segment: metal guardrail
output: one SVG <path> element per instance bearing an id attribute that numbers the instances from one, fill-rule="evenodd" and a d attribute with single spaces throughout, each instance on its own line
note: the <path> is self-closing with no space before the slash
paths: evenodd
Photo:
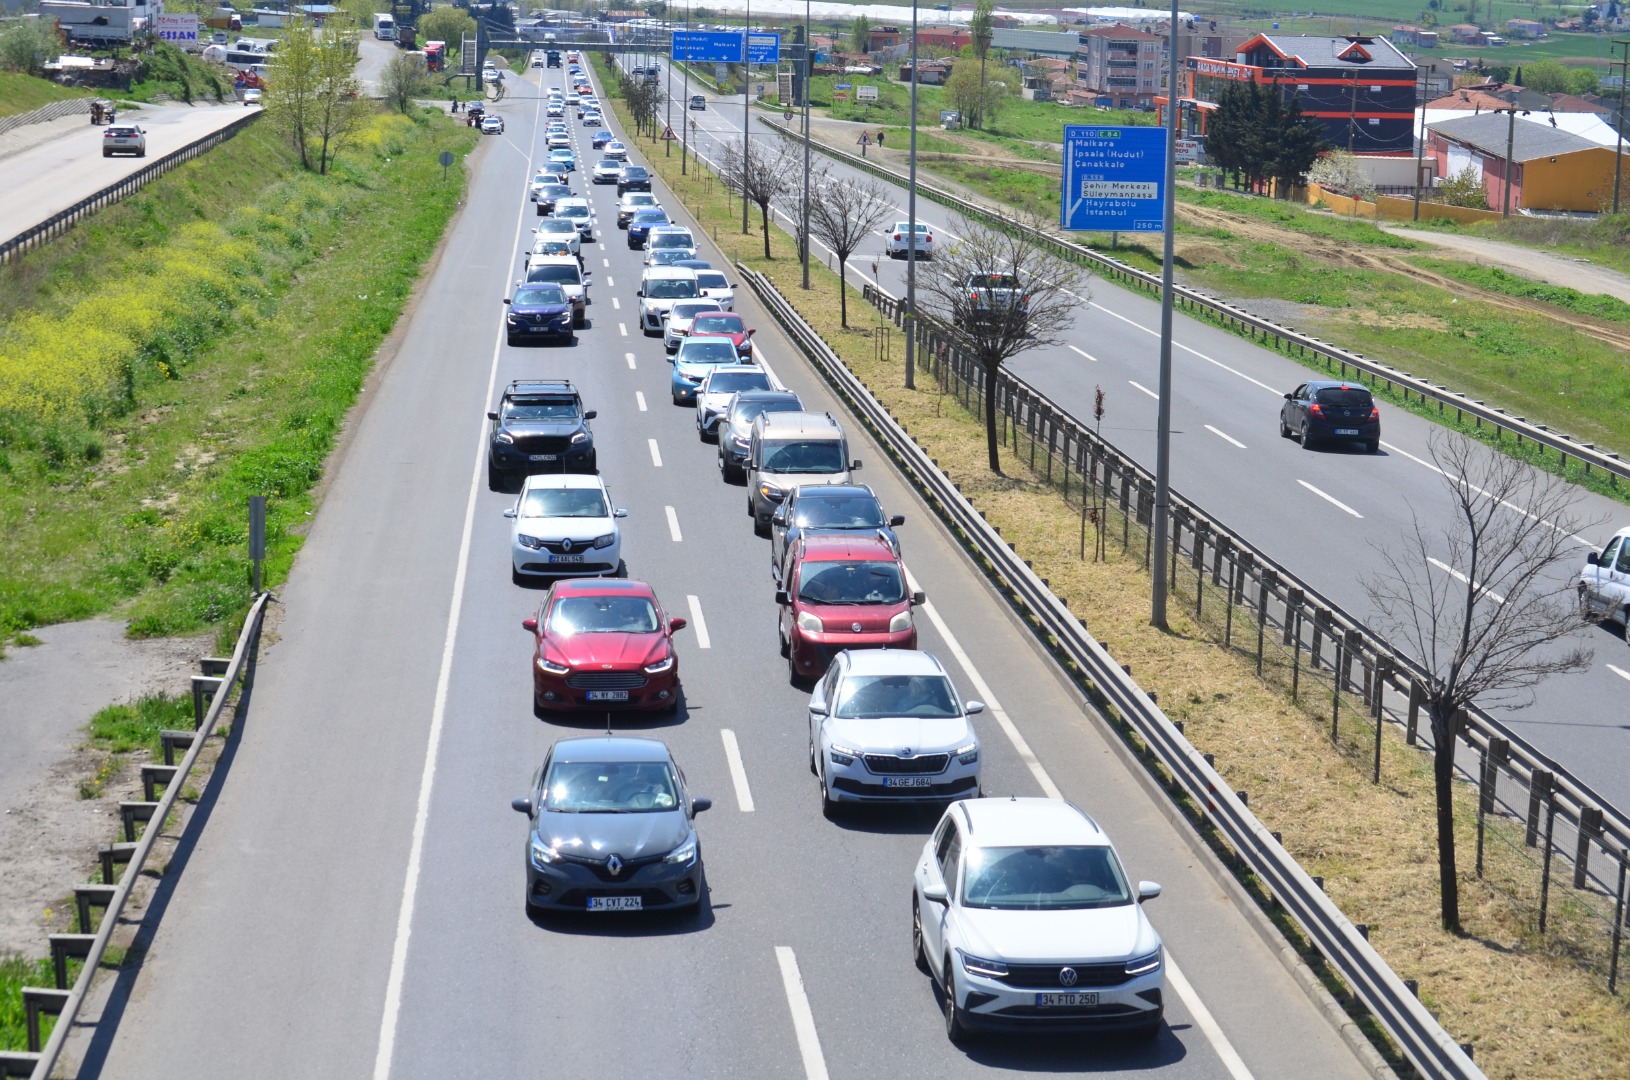
<path id="1" fill-rule="evenodd" d="M 127 843 L 112 845 L 101 852 L 104 880 L 101 886 L 78 886 L 80 934 L 52 935 L 52 952 L 57 974 L 57 988 L 24 988 L 22 992 L 28 1014 L 31 1045 L 29 1052 L 0 1051 L 0 1075 L 50 1080 L 133 888 L 183 791 L 192 768 L 218 722 L 233 687 L 242 676 L 258 640 L 270 592 L 258 595 L 247 615 L 230 660 L 222 663 L 205 660 L 205 674 L 193 677 L 196 732 L 164 732 L 167 758 L 179 742 L 189 747 L 179 765 L 145 766 L 142 773 L 148 801 L 120 804 Z M 56 1023 L 43 1048 L 38 1045 L 38 1016 L 56 1014 Z M 66 985 L 67 958 L 82 958 L 83 965 L 71 988 Z M 106 907 L 95 935 L 88 934 L 89 908 L 94 905 Z M 131 837 L 137 820 L 147 822 L 139 839 Z M 164 795 L 155 802 L 150 797 L 159 783 L 165 784 Z M 116 883 L 112 878 L 115 863 L 126 864 Z M 206 711 L 201 707 L 206 696 L 213 698 Z"/>
<path id="2" fill-rule="evenodd" d="M 1498 433 L 1510 432 L 1521 446 L 1526 441 L 1556 454 L 1564 468 L 1570 458 L 1579 461 L 1587 472 L 1596 468 L 1619 480 L 1630 481 L 1630 465 L 1621 456 L 1460 393 L 1306 335 L 1189 288 L 1174 286 L 1174 304 L 1282 349 L 1317 358 L 1345 378 L 1352 374 L 1401 393 L 1407 402 L 1412 395 L 1424 403 L 1435 403 L 1441 415 L 1453 410 L 1458 420 L 1469 418 L 1478 426 L 1488 425 Z M 1065 238 L 1037 230 L 964 196 L 917 180 L 916 192 L 968 217 L 1024 236 L 1057 256 L 1086 265 L 1121 284 L 1160 296 L 1160 276 L 1149 274 Z M 828 157 L 893 184 L 905 186 L 909 179 L 868 159 L 813 141 L 811 145 Z M 796 136 L 793 127 L 766 119 L 761 122 L 786 137 Z"/>
<path id="3" fill-rule="evenodd" d="M 765 277 L 738 263 L 738 273 L 825 377 L 868 424 L 901 467 L 973 549 L 991 565 L 1058 647 L 1090 680 L 1124 722 L 1130 726 L 1244 862 L 1260 878 L 1414 1066 L 1426 1076 L 1470 1080 L 1484 1075 L 1325 893 L 1245 805 L 1228 784 L 1057 597 L 976 510 Z"/>
<path id="4" fill-rule="evenodd" d="M 0 264 L 10 260 L 60 235 L 81 218 L 104 207 L 120 201 L 152 180 L 178 166 L 199 156 L 232 137 L 263 114 L 258 110 L 252 110 L 238 119 L 154 161 L 143 168 L 100 190 L 0 244 Z"/>
<path id="5" fill-rule="evenodd" d="M 36 123 L 47 122 L 66 116 L 90 113 L 93 97 L 80 97 L 54 102 L 20 114 L 0 118 L 0 135 Z"/>

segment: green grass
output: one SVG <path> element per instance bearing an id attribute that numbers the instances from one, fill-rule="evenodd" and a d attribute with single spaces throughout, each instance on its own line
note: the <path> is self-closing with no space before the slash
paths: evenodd
<path id="1" fill-rule="evenodd" d="M 147 749 L 155 758 L 163 751 L 158 732 L 167 729 L 191 728 L 193 719 L 193 706 L 190 696 L 181 695 L 147 694 L 128 702 L 107 706 L 95 713 L 88 724 L 90 743 L 97 748 L 121 755 L 139 749 Z"/>
<path id="2" fill-rule="evenodd" d="M 94 96 L 94 91 L 79 88 L 64 87 L 47 80 L 13 72 L 0 72 L 0 117 L 17 115 L 57 101 Z"/>
<path id="3" fill-rule="evenodd" d="M 11 1050 L 27 1050 L 26 1016 L 20 992 L 23 986 L 50 988 L 55 986 L 53 966 L 49 959 L 29 959 L 16 955 L 0 956 L 0 1048 Z M 41 1016 L 41 1039 L 48 1039 L 55 1022 L 55 1017 Z M 74 961 L 71 966 L 78 967 L 78 962 Z"/>
<path id="4" fill-rule="evenodd" d="M 1178 197 L 1181 202 L 1250 217 L 1272 225 L 1312 236 L 1338 240 L 1345 243 L 1399 250 L 1416 250 L 1427 246 L 1408 238 L 1394 235 L 1379 228 L 1369 220 L 1322 213 L 1294 202 L 1178 187 Z"/>
<path id="5" fill-rule="evenodd" d="M 233 93 L 233 82 L 224 76 L 218 66 L 205 63 L 167 44 L 159 43 L 144 58 L 145 64 L 144 79 L 133 83 L 126 97 L 140 102 L 153 102 L 163 98 L 190 103 L 201 100 L 221 101 Z"/>
<path id="6" fill-rule="evenodd" d="M 1419 264 L 1426 268 L 1487 290 L 1515 297 L 1542 301 L 1565 311 L 1613 322 L 1630 322 L 1630 303 L 1606 294 L 1585 294 L 1572 289 L 1537 281 L 1497 268 L 1439 259 L 1420 259 Z"/>
<path id="7" fill-rule="evenodd" d="M 168 635 L 215 627 L 229 640 L 248 597 L 245 505 L 250 494 L 268 495 L 268 585 L 281 582 L 298 549 L 314 486 L 349 407 L 462 193 L 463 173 L 454 168 L 445 182 L 435 156 L 444 148 L 463 155 L 477 136 L 441 115 L 413 117 L 380 117 L 326 178 L 300 172 L 267 127 L 258 124 L 208 156 L 168 174 L 125 203 L 0 274 L 0 297 L 13 297 L 13 282 L 23 283 L 24 300 L 0 316 L 0 346 L 25 314 L 59 321 L 79 294 L 138 278 L 192 229 L 216 228 L 223 243 L 249 242 L 253 253 L 241 268 L 228 319 L 207 324 L 179 343 L 158 326 L 159 359 L 148 353 L 128 372 L 128 398 L 100 413 L 47 425 L 25 414 L 0 418 L 0 633 L 117 610 L 130 618 L 132 635 Z"/>

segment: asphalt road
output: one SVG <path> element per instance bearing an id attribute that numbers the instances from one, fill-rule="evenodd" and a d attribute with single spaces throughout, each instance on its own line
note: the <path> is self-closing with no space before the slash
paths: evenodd
<path id="1" fill-rule="evenodd" d="M 935 815 L 912 812 L 823 821 L 806 763 L 803 704 L 777 653 L 766 542 L 753 537 L 739 488 L 722 484 L 688 410 L 671 407 L 663 349 L 636 328 L 637 258 L 613 223 L 614 189 L 583 184 L 600 214 L 589 325 L 575 347 L 508 348 L 500 339 L 501 304 L 534 215 L 523 193 L 529 164 L 545 155 L 534 71 L 498 107 L 509 127 L 474 155 L 471 194 L 333 473 L 333 483 L 281 598 L 286 611 L 257 674 L 252 709 L 229 764 L 200 806 L 208 820 L 181 874 L 166 877 L 163 918 L 139 968 L 117 989 L 81 1076 L 217 1078 L 224 1060 L 242 1077 L 506 1077 L 535 1073 L 579 1077 L 951 1077 L 1105 1072 L 1190 1078 L 1361 1077 L 1365 1071 L 1266 944 L 1081 701 L 863 436 L 854 445 L 887 508 L 906 514 L 905 557 L 929 600 L 920 617 L 922 646 L 945 658 L 961 691 L 993 705 L 977 719 L 990 793 L 1041 794 L 1051 785 L 1092 812 L 1116 837 L 1131 874 L 1166 886 L 1150 911 L 1170 950 L 1167 1028 L 1152 1045 L 1108 1039 L 994 1039 L 961 1052 L 945 1040 L 934 993 L 908 957 L 910 870 Z M 667 739 L 695 790 L 716 800 L 699 822 L 712 896 L 694 921 L 618 917 L 529 921 L 522 909 L 524 820 L 509 808 L 554 738 L 598 727 L 537 721 L 530 712 L 529 639 L 519 626 L 541 595 L 509 582 L 507 496 L 485 489 L 483 413 L 509 379 L 535 374 L 572 377 L 593 409 L 602 474 L 624 508 L 624 559 L 691 626 L 679 634 L 685 705 L 673 720 L 616 722 Z M 750 296 L 737 298 L 769 365 L 814 408 L 837 407 Z M 1008 728 L 1025 740 L 1035 764 L 1027 764 Z"/>
<path id="2" fill-rule="evenodd" d="M 1400 549 L 1414 517 L 1440 530 L 1450 511 L 1442 479 L 1431 464 L 1427 437 L 1436 427 L 1410 414 L 1383 408 L 1383 452 L 1374 456 L 1340 446 L 1305 452 L 1293 441 L 1278 438 L 1277 421 L 1283 394 L 1315 375 L 1309 368 L 1178 312 L 1173 349 L 1172 484 L 1177 491 L 1356 617 L 1370 623 L 1376 614 L 1363 582 L 1381 568 L 1380 548 Z M 1082 304 L 1069 345 L 1031 350 L 1009 366 L 1078 417 L 1090 417 L 1096 387 L 1107 393 L 1103 436 L 1151 471 L 1155 465 L 1160 313 L 1159 302 L 1096 278 Z M 1531 708 L 1488 703 L 1490 711 L 1620 809 L 1630 809 L 1630 726 L 1623 721 L 1623 696 L 1630 687 L 1630 657 L 1616 624 L 1584 629 L 1557 649 L 1583 642 L 1596 649 L 1589 671 L 1550 678 L 1538 688 Z M 1558 586 L 1572 587 L 1586 558 L 1630 518 L 1623 504 L 1577 489 L 1574 508 L 1579 520 L 1597 524 L 1576 534 L 1578 561 L 1552 577 Z M 683 113 L 696 121 L 696 147 L 715 161 L 723 141 L 741 141 L 742 97 L 710 98 L 707 110 Z M 882 231 L 849 261 L 848 280 L 876 282 L 898 297 L 906 294 L 906 264 L 887 258 Z M 954 241 L 961 223 L 947 207 L 919 197 L 917 218 L 930 224 L 937 242 Z M 679 117 L 688 91 L 682 80 L 673 76 L 667 87 Z M 839 178 L 860 176 L 816 151 L 813 159 Z M 780 138 L 755 114 L 754 140 Z M 798 197 L 792 196 L 777 220 L 788 230 Z M 895 187 L 900 221 L 906 218 L 905 190 Z M 817 242 L 813 250 L 832 266 L 832 253 Z M 918 266 L 919 282 L 933 265 Z"/>

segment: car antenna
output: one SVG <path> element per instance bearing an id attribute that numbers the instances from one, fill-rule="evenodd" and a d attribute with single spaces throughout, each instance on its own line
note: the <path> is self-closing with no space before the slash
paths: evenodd
<path id="1" fill-rule="evenodd" d="M 606 712 L 606 733 L 608 737 L 612 737 L 614 733 L 612 729 L 612 714 L 609 708 Z"/>

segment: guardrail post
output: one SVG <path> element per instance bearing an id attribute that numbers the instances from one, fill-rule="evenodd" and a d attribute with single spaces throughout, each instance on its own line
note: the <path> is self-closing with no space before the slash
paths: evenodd
<path id="1" fill-rule="evenodd" d="M 1603 812 L 1599 807 L 1585 806 L 1580 809 L 1576 851 L 1574 862 L 1573 887 L 1577 889 L 1584 889 L 1587 883 L 1588 865 L 1592 843 L 1600 838 L 1602 829 Z"/>
<path id="2" fill-rule="evenodd" d="M 1630 860 L 1622 850 L 1619 854 L 1619 869 L 1611 956 L 1610 963 L 1609 987 L 1610 993 L 1616 993 L 1616 987 L 1623 928 L 1626 920 L 1626 895 L 1627 877 L 1630 877 Z"/>
<path id="3" fill-rule="evenodd" d="M 1541 809 L 1550 799 L 1554 781 L 1554 775 L 1547 771 L 1535 770 L 1530 779 L 1530 795 L 1524 845 L 1532 847 L 1538 842 Z"/>
<path id="4" fill-rule="evenodd" d="M 1264 567 L 1258 581 L 1256 664 L 1256 672 L 1259 678 L 1263 672 L 1265 637 L 1265 629 L 1267 622 L 1270 591 L 1275 583 L 1276 574 L 1271 569 Z"/>
<path id="5" fill-rule="evenodd" d="M 40 1018 L 42 1014 L 60 1016 L 71 994 L 67 990 L 30 987 L 22 987 L 21 992 L 26 1017 L 27 1047 L 30 1053 L 39 1053 L 42 1047 Z"/>
<path id="6" fill-rule="evenodd" d="M 1544 839 L 1545 848 L 1542 866 L 1542 875 L 1539 918 L 1539 933 L 1544 934 L 1547 928 L 1548 904 L 1552 867 L 1554 825 L 1556 814 L 1556 804 L 1548 789 L 1545 806 L 1546 814 Z"/>
<path id="7" fill-rule="evenodd" d="M 1300 633 L 1299 619 L 1293 617 L 1293 610 L 1298 616 L 1304 599 L 1303 589 L 1293 587 L 1286 590 L 1285 605 L 1286 615 L 1283 626 L 1283 644 L 1300 650 Z"/>
<path id="8" fill-rule="evenodd" d="M 96 936 L 91 934 L 53 934 L 48 937 L 57 990 L 67 990 L 69 986 L 67 971 L 67 962 L 69 958 L 83 959 L 88 957 Z"/>
<path id="9" fill-rule="evenodd" d="M 213 697 L 220 687 L 222 679 L 218 677 L 196 675 L 191 677 L 191 684 L 195 729 L 201 727 L 208 708 L 206 699 Z"/>
<path id="10" fill-rule="evenodd" d="M 1384 699 L 1385 689 L 1393 667 L 1392 662 L 1384 657 L 1378 657 L 1374 666 L 1371 679 L 1372 694 L 1371 711 L 1375 726 L 1373 753 L 1372 783 L 1379 784 L 1381 776 L 1382 740 L 1384 725 Z"/>
<path id="11" fill-rule="evenodd" d="M 1425 700 L 1425 694 L 1424 690 L 1418 681 L 1412 678 L 1409 687 L 1409 698 L 1406 727 L 1406 745 L 1413 746 L 1417 744 L 1418 736 L 1420 710 Z"/>
<path id="12" fill-rule="evenodd" d="M 1483 859 L 1486 816 L 1494 812 L 1500 768 L 1509 757 L 1509 741 L 1500 737 L 1490 739 L 1482 754 L 1482 764 L 1479 783 L 1478 813 L 1476 825 L 1476 873 L 1480 878 L 1483 873 Z"/>
<path id="13" fill-rule="evenodd" d="M 117 887 L 111 884 L 91 884 L 75 884 L 74 890 L 78 921 L 78 931 L 85 934 L 92 933 L 91 908 L 96 907 L 105 908 L 111 903 Z"/>
<path id="14" fill-rule="evenodd" d="M 1334 746 L 1338 739 L 1340 700 L 1345 667 L 1344 652 L 1346 643 L 1344 638 L 1332 633 L 1335 649 L 1335 659 L 1332 682 L 1332 715 L 1330 740 Z"/>

